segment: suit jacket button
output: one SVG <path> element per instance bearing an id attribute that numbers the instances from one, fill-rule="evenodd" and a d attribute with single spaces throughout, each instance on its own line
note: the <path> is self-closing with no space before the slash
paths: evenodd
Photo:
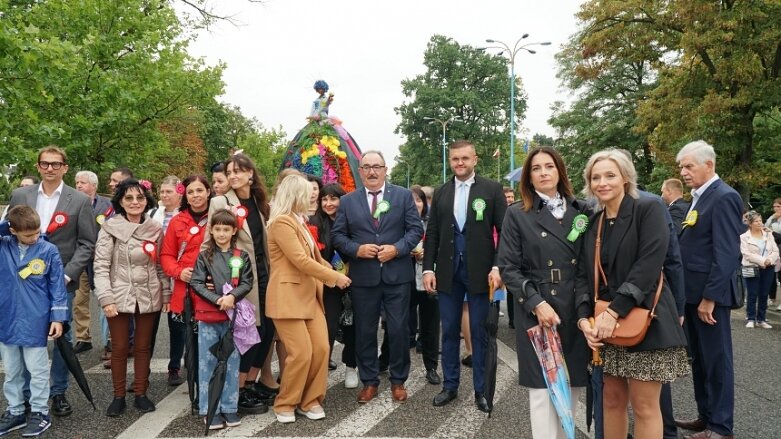
<path id="1" fill-rule="evenodd" d="M 547 238 L 547 233 L 543 231 L 542 233 L 541 231 L 541 237 L 545 238 L 546 236 Z"/>
<path id="2" fill-rule="evenodd" d="M 553 262 L 552 260 L 548 260 L 547 263 L 547 264 L 549 267 L 553 266 Z"/>
<path id="3" fill-rule="evenodd" d="M 521 303 L 525 302 L 524 301 L 524 299 L 522 298 L 518 298 L 518 302 Z"/>
<path id="4" fill-rule="evenodd" d="M 452 240 L 450 240 L 450 244 L 453 244 L 454 241 Z"/>
<path id="5" fill-rule="evenodd" d="M 576 265 L 577 263 L 577 259 L 572 258 L 574 259 L 571 260 L 571 264 Z"/>
<path id="6" fill-rule="evenodd" d="M 551 295 L 554 296 L 556 296 L 557 295 L 557 291 L 554 289 L 551 290 Z"/>

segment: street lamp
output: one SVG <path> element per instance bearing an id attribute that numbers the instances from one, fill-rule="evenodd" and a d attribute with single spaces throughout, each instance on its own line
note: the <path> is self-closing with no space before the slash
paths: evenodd
<path id="1" fill-rule="evenodd" d="M 447 155 L 446 150 L 446 132 L 448 124 L 454 121 L 461 121 L 461 119 L 455 116 L 451 116 L 449 119 L 443 120 L 437 118 L 427 117 L 423 117 L 423 121 L 424 120 L 430 121 L 430 123 L 439 123 L 442 127 L 442 180 L 444 184 L 446 181 L 446 171 L 447 167 L 446 160 Z"/>
<path id="2" fill-rule="evenodd" d="M 515 169 L 514 162 L 515 124 L 514 118 L 515 112 L 515 105 L 514 101 L 515 87 L 515 77 L 514 68 L 516 55 L 522 50 L 534 55 L 537 52 L 527 47 L 538 45 L 545 46 L 552 44 L 549 42 L 542 42 L 528 43 L 523 45 L 519 44 L 530 35 L 526 32 L 516 41 L 512 49 L 506 43 L 492 39 L 487 39 L 486 42 L 490 44 L 495 44 L 495 46 L 486 47 L 486 49 L 493 48 L 501 49 L 500 55 L 506 51 L 509 56 L 509 60 L 511 69 L 510 94 L 510 158 L 509 165 L 511 173 Z M 509 184 L 513 185 L 512 180 Z"/>

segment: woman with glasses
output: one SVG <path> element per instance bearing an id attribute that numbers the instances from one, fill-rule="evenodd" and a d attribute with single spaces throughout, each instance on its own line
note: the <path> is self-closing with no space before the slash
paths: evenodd
<path id="1" fill-rule="evenodd" d="M 742 273 L 746 283 L 747 292 L 746 303 L 747 322 L 746 327 L 751 328 L 757 327 L 765 329 L 773 328 L 766 320 L 767 303 L 769 289 L 775 278 L 774 267 L 779 258 L 779 250 L 771 232 L 765 229 L 760 214 L 755 211 L 749 211 L 746 215 L 748 226 L 748 231 L 740 236 L 742 260 Z"/>
<path id="2" fill-rule="evenodd" d="M 155 322 L 161 312 L 167 312 L 170 300 L 168 276 L 164 274 L 159 264 L 158 245 L 162 238 L 162 225 L 145 214 L 156 203 L 149 191 L 135 179 L 127 179 L 117 186 L 111 202 L 116 214 L 104 223 L 97 240 L 94 259 L 94 271 L 95 293 L 107 319 L 112 340 L 111 367 L 114 399 L 107 409 L 106 415 L 112 417 L 118 416 L 125 410 L 126 370 L 129 345 L 129 335 L 131 319 L 135 325 L 134 358 L 134 378 L 135 407 L 142 412 L 155 411 L 155 404 L 146 397 L 149 381 L 152 337 Z"/>

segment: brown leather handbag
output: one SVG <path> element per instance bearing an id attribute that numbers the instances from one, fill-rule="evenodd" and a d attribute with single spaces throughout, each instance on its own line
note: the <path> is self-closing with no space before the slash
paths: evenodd
<path id="1" fill-rule="evenodd" d="M 660 272 L 659 280 L 652 309 L 647 309 L 635 306 L 625 317 L 619 318 L 612 337 L 602 341 L 614 345 L 628 347 L 635 346 L 642 342 L 655 315 L 654 311 L 661 295 L 663 284 L 663 272 Z M 602 231 L 605 214 L 603 210 L 599 220 L 596 239 L 594 270 L 594 281 L 595 317 L 606 311 L 611 302 L 598 299 L 600 277 L 603 283 L 607 286 L 607 279 L 601 264 L 601 257 Z"/>

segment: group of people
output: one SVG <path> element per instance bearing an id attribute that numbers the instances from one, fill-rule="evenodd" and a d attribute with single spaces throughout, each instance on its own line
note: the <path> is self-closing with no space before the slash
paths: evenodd
<path id="1" fill-rule="evenodd" d="M 205 417 L 208 383 L 218 360 L 209 348 L 231 331 L 238 347 L 227 359 L 226 382 L 210 430 L 241 424 L 237 413 L 262 414 L 271 406 L 279 423 L 295 422 L 297 415 L 322 420 L 334 339 L 341 335 L 346 388 L 361 387 L 356 402 L 368 403 L 378 395 L 381 371 L 387 368 L 392 400 L 404 403 L 417 327 L 428 383 L 443 385 L 432 404 L 440 408 L 459 397 L 462 335 L 470 341 L 475 408 L 489 413 L 491 406 L 485 395 L 486 321 L 490 289 L 502 286 L 509 292 L 508 313 L 516 331 L 520 384 L 528 389 L 534 438 L 565 437 L 527 331 L 534 327 L 557 328 L 569 374 L 574 410 L 588 379 L 590 351 L 599 350 L 604 361 L 604 437 L 627 438 L 629 404 L 634 410 L 634 438 L 677 437 L 677 426 L 694 432 L 687 439 L 733 437 L 733 368 L 729 312 L 739 302 L 737 273 L 742 263 L 748 289 L 748 306 L 761 301 L 778 259 L 778 248 L 760 218 L 749 213 L 749 232 L 741 221 L 743 204 L 738 194 L 716 175 L 714 147 L 700 140 L 684 146 L 676 157 L 684 183 L 692 189 L 692 204 L 683 205 L 681 181 L 666 180 L 660 197 L 640 190 L 630 153 L 615 148 L 593 154 L 583 171 L 585 200 L 575 195 L 560 153 L 550 146 L 529 151 L 521 174 L 519 203 L 512 203 L 501 184 L 475 174 L 478 157 L 473 143 L 458 140 L 449 146 L 448 156 L 453 178 L 435 190 L 430 198 L 417 186 L 410 190 L 386 182 L 387 167 L 382 152 L 365 151 L 359 165 L 362 188 L 347 194 L 338 184 L 321 185 L 318 179 L 289 168 L 280 173 L 270 193 L 250 158 L 240 153 L 212 167 L 212 182 L 199 175 L 162 180 L 157 204 L 150 184 L 122 168 L 111 175 L 111 200 L 96 195 L 97 175 L 85 170 L 76 174 L 76 190 L 62 182 L 68 168 L 66 152 L 52 145 L 40 151 L 37 165 L 43 181 L 14 191 L 8 213 L 11 235 L 0 244 L 0 276 L 13 290 L 0 297 L 11 311 L 0 318 L 0 349 L 6 369 L 4 390 L 9 408 L 0 421 L 0 434 L 23 427 L 26 435 L 39 435 L 51 425 L 46 400 L 51 397 L 53 414 L 66 417 L 73 410 L 64 395 L 69 376 L 57 348 L 52 355 L 51 389 L 47 388 L 46 336 L 71 338 L 67 316 L 72 307 L 79 353 L 91 348 L 88 314 L 91 289 L 107 321 L 103 341 L 115 395 L 105 414 L 119 417 L 125 410 L 126 392 L 134 392 L 134 406 L 143 413 L 156 409 L 148 396 L 150 362 L 161 315 L 166 313 L 170 336 L 169 384 L 178 386 L 186 331 L 198 332 L 194 346 L 199 389 L 193 405 Z M 698 419 L 675 421 L 668 383 L 692 372 Z M 651 309 L 653 317 L 643 340 L 626 347 L 615 342 L 622 320 L 636 308 Z M 127 388 L 126 363 L 131 353 L 135 358 L 133 385 Z M 276 349 L 280 370 L 278 380 L 271 372 L 271 353 Z M 384 328 L 383 359 L 377 357 L 380 319 Z M 765 306 L 747 317 L 762 327 Z M 25 414 L 24 386 L 29 387 L 30 423 Z M 185 319 L 185 303 L 192 303 L 194 321 Z M 441 330 L 441 377 L 436 373 Z M 757 266 L 753 277 L 746 274 L 748 263 Z M 781 225 L 777 214 L 767 228 Z M 597 314 L 596 302 L 608 303 Z M 31 377 L 25 385 L 24 364 Z"/>

